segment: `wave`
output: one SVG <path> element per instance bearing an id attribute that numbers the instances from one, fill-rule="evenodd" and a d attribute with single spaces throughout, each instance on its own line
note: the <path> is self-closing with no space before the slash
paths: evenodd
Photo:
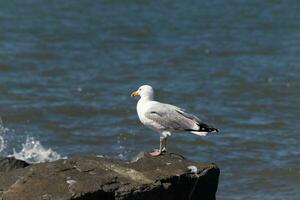
<path id="1" fill-rule="evenodd" d="M 48 149 L 44 148 L 39 141 L 32 137 L 27 137 L 26 142 L 22 145 L 22 149 L 18 152 L 17 153 L 15 149 L 13 149 L 13 154 L 7 156 L 10 157 L 15 157 L 16 159 L 23 160 L 29 163 L 34 163 L 49 162 L 65 158 L 67 157 L 63 157 L 59 154 L 50 148 Z"/>
<path id="2" fill-rule="evenodd" d="M 8 157 L 14 157 L 17 159 L 25 161 L 29 163 L 36 163 L 49 162 L 61 159 L 64 159 L 68 157 L 63 157 L 58 153 L 50 148 L 46 148 L 42 145 L 40 141 L 39 141 L 33 137 L 31 137 L 27 136 L 26 141 L 22 144 L 22 148 L 20 151 L 16 151 L 15 147 L 14 149 L 13 147 L 13 153 L 11 154 L 5 155 L 5 154 L 1 156 Z M 0 117 L 0 153 L 8 149 L 8 144 L 10 143 L 5 140 L 5 135 L 9 130 L 10 129 L 4 128 Z"/>
<path id="3" fill-rule="evenodd" d="M 0 118 L 0 153 L 6 148 L 5 143 L 3 136 L 8 130 L 7 128 L 4 128 L 3 123 L 1 117 Z"/>
<path id="4" fill-rule="evenodd" d="M 4 150 L 5 146 L 3 145 L 5 145 L 3 137 L 0 136 L 0 153 Z"/>

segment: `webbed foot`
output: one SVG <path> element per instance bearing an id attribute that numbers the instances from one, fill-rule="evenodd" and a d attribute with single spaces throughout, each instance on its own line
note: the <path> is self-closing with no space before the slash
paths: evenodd
<path id="1" fill-rule="evenodd" d="M 157 149 L 153 150 L 155 151 L 149 153 L 151 157 L 152 156 L 155 157 L 161 155 L 162 153 L 163 152 Z"/>

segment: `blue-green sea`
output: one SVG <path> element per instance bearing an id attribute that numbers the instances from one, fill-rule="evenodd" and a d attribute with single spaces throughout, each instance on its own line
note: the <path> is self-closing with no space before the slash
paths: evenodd
<path id="1" fill-rule="evenodd" d="M 13 155 L 31 162 L 44 162 L 74 155 L 101 155 L 119 159 L 131 159 L 141 151 L 150 151 L 159 145 L 159 135 L 141 124 L 136 113 L 136 98 L 131 98 L 130 93 L 141 85 L 146 84 L 152 85 L 155 90 L 156 100 L 178 105 L 219 129 L 221 133 L 202 137 L 186 133 L 174 134 L 168 141 L 169 151 L 178 153 L 192 160 L 217 163 L 221 170 L 217 199 L 232 200 L 248 199 L 263 200 L 300 200 L 300 0 L 281 1 L 277 0 L 227 0 L 196 1 L 168 0 L 155 1 L 151 0 L 78 0 L 74 1 L 60 0 L 47 1 L 33 0 L 0 1 L 0 114 L 2 121 L 0 129 L 0 156 Z"/>

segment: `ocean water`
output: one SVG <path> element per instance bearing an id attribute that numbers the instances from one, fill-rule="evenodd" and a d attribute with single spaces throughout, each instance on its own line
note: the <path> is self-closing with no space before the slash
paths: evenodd
<path id="1" fill-rule="evenodd" d="M 249 1 L 241 0 L 186 1 L 114 0 L 92 1 L 88 0 L 68 1 L 56 0 L 49 2 L 35 0 L 21 1 L 0 1 L 0 114 L 2 121 L 0 128 L 0 156 L 15 156 L 33 163 L 50 161 L 74 155 L 103 155 L 121 159 L 131 159 L 141 151 L 149 151 L 158 146 L 160 136 L 140 124 L 135 109 L 137 98 L 130 98 L 130 93 L 144 83 L 154 86 L 156 100 L 178 105 L 220 129 L 221 134 L 202 137 L 185 133 L 172 135 L 168 142 L 169 151 L 180 153 L 189 159 L 216 163 L 221 170 L 217 199 L 233 200 L 244 199 L 270 200 L 279 199 L 300 200 L 300 122 L 300 1 L 258 0 Z"/>

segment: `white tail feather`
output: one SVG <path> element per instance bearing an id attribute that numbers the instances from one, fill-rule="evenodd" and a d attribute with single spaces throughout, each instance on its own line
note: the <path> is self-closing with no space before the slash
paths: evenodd
<path id="1" fill-rule="evenodd" d="M 207 132 L 203 132 L 193 131 L 189 131 L 192 133 L 199 136 L 205 136 L 209 133 Z"/>

